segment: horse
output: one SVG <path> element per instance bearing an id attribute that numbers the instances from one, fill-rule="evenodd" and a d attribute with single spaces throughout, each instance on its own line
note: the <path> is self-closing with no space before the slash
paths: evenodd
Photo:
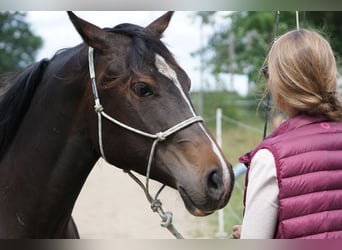
<path id="1" fill-rule="evenodd" d="M 201 118 L 197 116 L 189 97 L 191 83 L 189 77 L 176 61 L 161 38 L 171 19 L 173 12 L 167 12 L 145 27 L 127 23 L 120 24 L 112 28 L 101 28 L 77 16 L 72 12 L 68 12 L 69 19 L 83 40 L 81 44 L 58 52 L 51 58 L 34 63 L 12 77 L 8 82 L 9 87 L 1 97 L 0 112 L 0 238 L 80 238 L 72 215 L 73 207 L 86 180 L 97 160 L 102 157 L 109 163 L 125 171 L 132 171 L 149 177 L 179 191 L 186 209 L 195 216 L 206 216 L 225 206 L 229 200 L 234 184 L 232 168 Z"/>

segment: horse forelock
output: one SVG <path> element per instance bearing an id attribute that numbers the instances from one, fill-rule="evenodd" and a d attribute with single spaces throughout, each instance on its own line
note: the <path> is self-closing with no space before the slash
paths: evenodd
<path id="1" fill-rule="evenodd" d="M 162 56 L 166 60 L 173 65 L 177 65 L 177 63 L 173 57 L 171 53 L 162 41 L 156 36 L 152 34 L 149 30 L 137 25 L 127 23 L 123 23 L 116 26 L 112 28 L 105 28 L 104 30 L 108 32 L 123 35 L 129 37 L 132 41 L 132 45 L 128 60 L 128 65 L 130 69 L 134 72 L 138 72 L 146 62 L 150 62 L 154 61 L 155 55 L 158 54 Z"/>

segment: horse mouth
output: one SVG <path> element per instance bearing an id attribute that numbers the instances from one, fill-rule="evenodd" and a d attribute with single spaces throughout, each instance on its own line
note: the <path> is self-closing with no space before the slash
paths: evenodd
<path id="1" fill-rule="evenodd" d="M 200 217 L 206 216 L 211 214 L 215 211 L 206 211 L 198 208 L 198 207 L 193 201 L 188 194 L 185 189 L 180 186 L 179 188 L 178 186 L 178 190 L 182 198 L 186 208 L 192 215 Z"/>

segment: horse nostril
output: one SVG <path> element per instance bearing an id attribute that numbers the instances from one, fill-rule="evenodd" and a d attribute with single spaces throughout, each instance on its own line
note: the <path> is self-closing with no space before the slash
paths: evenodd
<path id="1" fill-rule="evenodd" d="M 215 199 L 219 199 L 223 191 L 223 182 L 222 175 L 219 171 L 215 170 L 212 170 L 207 176 L 207 183 L 208 193 L 211 197 Z"/>

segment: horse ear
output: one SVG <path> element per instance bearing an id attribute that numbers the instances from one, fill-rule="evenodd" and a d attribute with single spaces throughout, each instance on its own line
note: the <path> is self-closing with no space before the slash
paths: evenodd
<path id="1" fill-rule="evenodd" d="M 173 16 L 174 12 L 175 11 L 169 11 L 154 21 L 145 28 L 149 30 L 158 37 L 161 38 L 163 33 L 166 29 L 167 28 L 172 16 Z"/>
<path id="2" fill-rule="evenodd" d="M 84 41 L 86 43 L 90 46 L 94 48 L 99 50 L 103 50 L 107 47 L 106 44 L 107 33 L 103 30 L 95 25 L 88 22 L 78 17 L 71 11 L 67 11 L 67 13 L 70 19 L 77 31 L 80 35 Z"/>

